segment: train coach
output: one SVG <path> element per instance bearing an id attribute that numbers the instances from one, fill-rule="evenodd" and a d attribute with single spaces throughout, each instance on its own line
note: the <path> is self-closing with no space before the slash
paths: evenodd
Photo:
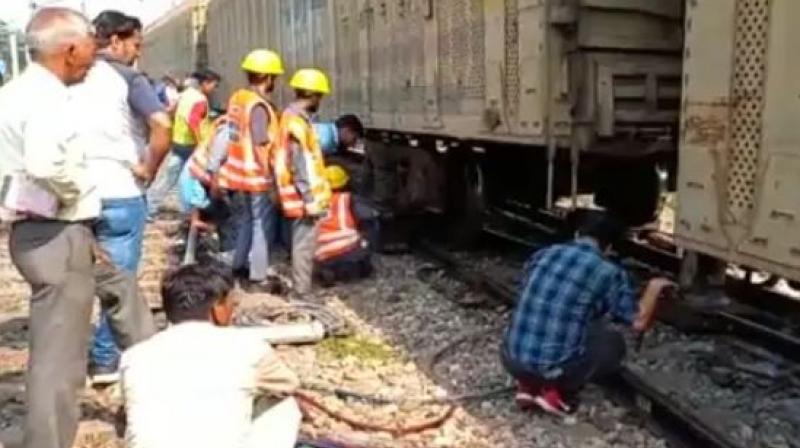
<path id="1" fill-rule="evenodd" d="M 221 72 L 225 79 L 219 96 L 223 99 L 240 80 L 239 63 L 249 49 L 268 46 L 281 52 L 288 67 L 315 66 L 332 73 L 334 93 L 321 112 L 328 117 L 355 112 L 369 128 L 370 136 L 407 149 L 411 155 L 433 160 L 438 173 L 430 187 L 444 190 L 432 196 L 432 206 L 463 222 L 479 223 L 482 230 L 505 232 L 534 222 L 542 215 L 558 213 L 560 203 L 574 208 L 580 195 L 590 195 L 597 206 L 612 209 L 636 225 L 653 220 L 664 188 L 677 191 L 676 242 L 683 248 L 800 280 L 800 165 L 800 127 L 791 122 L 800 115 L 800 67 L 790 53 L 800 36 L 790 21 L 800 15 L 800 2 L 789 0 L 656 0 L 190 0 L 146 30 L 144 68 L 153 75 L 207 65 Z M 285 102 L 290 94 L 283 87 L 277 99 Z"/>

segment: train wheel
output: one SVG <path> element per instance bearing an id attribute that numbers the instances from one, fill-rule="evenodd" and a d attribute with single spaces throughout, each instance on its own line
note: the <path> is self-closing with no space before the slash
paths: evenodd
<path id="1" fill-rule="evenodd" d="M 448 186 L 450 193 L 450 206 L 448 212 L 449 230 L 448 241 L 453 245 L 459 247 L 465 247 L 475 244 L 482 233 L 486 208 L 485 195 L 485 177 L 481 165 L 473 160 L 455 162 L 457 166 L 452 169 L 448 176 Z"/>

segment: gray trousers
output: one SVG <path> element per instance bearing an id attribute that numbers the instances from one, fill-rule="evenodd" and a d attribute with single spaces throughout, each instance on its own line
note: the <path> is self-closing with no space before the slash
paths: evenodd
<path id="1" fill-rule="evenodd" d="M 586 335 L 586 350 L 584 355 L 568 361 L 563 365 L 555 369 L 561 374 L 545 377 L 535 370 L 519 363 L 510 356 L 504 346 L 501 352 L 501 359 L 507 371 L 518 381 L 529 388 L 534 390 L 542 386 L 555 385 L 568 394 L 574 394 L 583 388 L 586 383 L 604 378 L 618 371 L 625 356 L 626 348 L 623 336 L 600 321 L 589 323 Z"/>
<path id="2" fill-rule="evenodd" d="M 12 262 L 32 288 L 29 329 L 29 359 L 26 389 L 27 416 L 25 426 L 24 447 L 29 448 L 71 448 L 76 433 L 79 418 L 78 395 L 84 386 L 91 329 L 90 321 L 94 297 L 98 296 L 109 317 L 113 333 L 120 348 L 125 348 L 152 335 L 155 329 L 147 304 L 139 297 L 135 277 L 122 273 L 112 266 L 95 264 L 93 260 L 92 247 L 94 237 L 88 223 L 73 223 L 53 221 L 24 221 L 13 224 L 9 244 Z"/>
<path id="3" fill-rule="evenodd" d="M 292 278 L 296 294 L 307 294 L 311 292 L 312 288 L 312 278 L 314 262 L 314 255 L 316 250 L 319 225 L 319 219 L 303 218 L 292 221 L 292 249 L 291 253 L 292 265 Z"/>

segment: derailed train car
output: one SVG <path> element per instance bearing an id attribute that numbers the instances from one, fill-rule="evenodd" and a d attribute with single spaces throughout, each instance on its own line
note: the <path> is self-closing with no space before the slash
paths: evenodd
<path id="1" fill-rule="evenodd" d="M 433 160 L 438 172 L 436 187 L 445 190 L 431 207 L 498 233 L 535 221 L 542 210 L 554 211 L 557 200 L 591 192 L 597 205 L 613 209 L 635 224 L 653 220 L 661 186 L 657 165 L 665 169 L 668 186 L 677 188 L 680 204 L 676 233 L 685 247 L 800 279 L 800 250 L 792 243 L 779 255 L 774 247 L 778 230 L 798 235 L 799 205 L 784 194 L 772 209 L 755 206 L 776 191 L 800 190 L 800 170 L 788 170 L 797 157 L 796 127 L 784 122 L 792 113 L 797 92 L 782 97 L 776 89 L 792 86 L 792 57 L 779 54 L 794 36 L 780 26 L 798 7 L 790 0 L 723 0 L 719 16 L 709 2 L 662 0 L 196 0 L 147 32 L 145 66 L 150 73 L 206 63 L 225 75 L 222 97 L 243 80 L 238 68 L 242 56 L 252 48 L 269 47 L 281 51 L 289 70 L 302 66 L 316 66 L 331 73 L 335 90 L 322 112 L 329 117 L 344 113 L 357 113 L 369 128 L 371 136 L 407 149 L 411 157 L 423 155 Z M 750 24 L 767 35 L 761 48 L 762 73 L 746 79 L 734 76 L 752 53 Z M 738 238 L 729 238 L 731 209 L 752 225 L 735 224 Z M 192 38 L 191 49 L 176 49 L 168 33 Z M 741 99 L 760 90 L 762 106 Z M 742 118 L 744 104 L 764 111 Z M 740 250 L 749 238 L 757 240 L 746 255 Z M 680 174 L 676 165 L 679 140 L 682 144 Z M 289 92 L 282 88 L 278 100 L 287 102 Z M 769 176 L 782 176 L 777 188 Z M 773 106 L 764 108 L 769 91 Z"/>

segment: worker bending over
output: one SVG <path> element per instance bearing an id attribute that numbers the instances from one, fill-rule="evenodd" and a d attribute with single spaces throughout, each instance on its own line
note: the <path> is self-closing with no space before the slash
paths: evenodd
<path id="1" fill-rule="evenodd" d="M 588 217 L 575 241 L 546 248 L 534 254 L 524 268 L 527 273 L 518 305 L 513 314 L 502 345 L 502 360 L 506 368 L 518 382 L 517 403 L 524 408 L 536 406 L 549 413 L 560 415 L 572 412 L 578 391 L 588 382 L 611 374 L 619 368 L 625 353 L 625 343 L 622 335 L 608 327 L 602 319 L 608 315 L 613 319 L 632 325 L 634 331 L 643 332 L 649 327 L 658 299 L 663 289 L 672 283 L 661 278 L 651 280 L 638 300 L 638 290 L 627 271 L 607 259 L 608 251 L 625 235 L 625 227 L 614 219 L 603 214 L 595 214 Z"/>
<path id="2" fill-rule="evenodd" d="M 372 272 L 371 258 L 372 250 L 378 238 L 379 213 L 348 190 L 349 176 L 341 166 L 333 165 L 326 168 L 326 176 L 332 189 L 331 206 L 327 214 L 320 222 L 315 256 L 317 273 L 324 284 L 329 284 L 338 279 L 366 277 Z M 362 237 L 360 229 L 364 232 L 366 238 Z"/>
<path id="3" fill-rule="evenodd" d="M 290 82 L 290 86 L 295 90 L 296 100 L 286 108 L 281 117 L 280 139 L 274 153 L 273 164 L 282 209 L 285 217 L 291 220 L 292 234 L 291 254 L 292 262 L 292 276 L 294 293 L 301 298 L 311 293 L 314 255 L 316 248 L 319 220 L 325 216 L 329 207 L 331 195 L 330 187 L 325 177 L 325 166 L 319 142 L 311 123 L 311 118 L 318 110 L 323 96 L 330 93 L 329 81 L 325 74 L 315 69 L 301 69 L 296 72 Z"/>
<path id="4" fill-rule="evenodd" d="M 277 211 L 270 194 L 274 187 L 274 183 L 269 165 L 269 156 L 279 137 L 279 118 L 276 107 L 270 102 L 269 95 L 274 89 L 278 77 L 284 73 L 282 61 L 276 53 L 265 49 L 258 49 L 249 53 L 243 61 L 241 67 L 247 78 L 248 86 L 233 93 L 228 104 L 229 143 L 227 156 L 219 171 L 218 187 L 235 193 L 235 214 L 240 224 L 234 260 L 234 269 L 240 271 L 249 270 L 249 282 L 244 283 L 247 290 L 272 290 L 267 281 L 269 262 L 269 246 L 275 230 Z"/>
<path id="5" fill-rule="evenodd" d="M 215 231 L 218 237 L 219 245 L 215 258 L 232 268 L 236 246 L 239 224 L 239 217 L 233 214 L 231 205 L 233 201 L 232 192 L 218 189 L 217 173 L 227 154 L 230 130 L 226 115 L 215 120 L 211 132 L 199 144 L 182 171 L 179 180 L 179 202 L 183 213 L 188 216 L 189 230 L 183 264 L 191 264 L 197 262 L 197 250 L 200 234 Z"/>
<path id="6" fill-rule="evenodd" d="M 202 139 L 202 133 L 210 130 L 209 108 L 209 97 L 217 87 L 221 78 L 218 74 L 210 70 L 203 70 L 193 74 L 191 83 L 181 93 L 176 107 L 172 132 L 172 149 L 164 168 L 148 191 L 148 213 L 150 221 L 154 219 L 163 201 L 169 192 L 176 184 L 182 169 L 197 145 Z"/>
<path id="7" fill-rule="evenodd" d="M 166 448 L 184 447 L 201 448 L 240 447 L 294 448 L 302 414 L 293 398 L 285 398 L 300 385 L 297 376 L 287 367 L 263 338 L 246 329 L 230 328 L 235 305 L 231 294 L 234 284 L 232 273 L 226 266 L 214 262 L 184 266 L 166 275 L 162 287 L 162 297 L 166 316 L 170 324 L 167 329 L 124 353 L 121 366 L 123 393 L 128 424 L 126 437 L 129 447 Z M 254 417 L 253 407 L 268 410 Z"/>

